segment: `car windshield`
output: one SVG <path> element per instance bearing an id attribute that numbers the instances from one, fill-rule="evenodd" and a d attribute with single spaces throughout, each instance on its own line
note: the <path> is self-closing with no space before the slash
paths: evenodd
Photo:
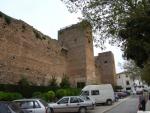
<path id="1" fill-rule="evenodd" d="M 81 96 L 89 96 L 89 91 L 82 91 L 81 94 Z"/>

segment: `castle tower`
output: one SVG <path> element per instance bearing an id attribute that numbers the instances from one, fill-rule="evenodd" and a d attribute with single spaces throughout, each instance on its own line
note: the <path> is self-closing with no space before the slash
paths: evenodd
<path id="1" fill-rule="evenodd" d="M 95 83 L 95 66 L 93 50 L 93 49 L 92 30 L 90 24 L 84 21 L 80 23 L 79 23 L 63 29 L 58 32 L 58 40 L 60 44 L 64 47 L 68 49 L 67 56 L 67 60 L 68 64 L 67 69 L 68 70 L 67 74 L 69 75 L 71 83 L 76 86 L 82 86 L 87 84 L 91 84 Z"/>
<path id="2" fill-rule="evenodd" d="M 116 85 L 116 76 L 115 65 L 113 53 L 111 51 L 107 51 L 109 52 L 99 53 L 97 57 L 95 57 L 95 62 L 98 68 L 97 68 L 98 70 L 96 72 L 98 71 L 100 75 L 96 75 L 96 76 L 100 76 L 101 82 L 103 84 L 109 84 Z"/>

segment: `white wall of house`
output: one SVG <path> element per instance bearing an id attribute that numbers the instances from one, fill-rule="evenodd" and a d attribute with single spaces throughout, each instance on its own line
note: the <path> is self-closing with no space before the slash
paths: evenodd
<path id="1" fill-rule="evenodd" d="M 128 88 L 132 88 L 130 89 L 134 92 L 136 92 L 138 87 L 142 86 L 143 88 L 148 89 L 149 88 L 150 89 L 147 84 L 143 83 L 143 81 L 142 81 L 140 76 L 138 76 L 134 79 L 136 80 L 134 80 L 129 76 L 125 73 L 127 72 L 121 72 L 123 73 L 118 73 L 116 79 L 117 77 L 117 84 L 118 86 L 122 86 L 123 90 L 122 88 L 123 91 L 127 91 Z"/>
<path id="2" fill-rule="evenodd" d="M 124 72 L 120 73 L 118 73 L 117 76 L 117 84 L 118 86 L 122 86 L 124 92 L 125 91 L 126 91 L 131 88 L 132 90 L 133 88 L 134 83 L 133 80 Z"/>

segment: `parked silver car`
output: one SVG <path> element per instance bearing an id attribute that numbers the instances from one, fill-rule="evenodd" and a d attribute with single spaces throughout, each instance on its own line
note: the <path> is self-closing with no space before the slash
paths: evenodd
<path id="1" fill-rule="evenodd" d="M 79 96 L 66 96 L 62 98 L 55 103 L 49 103 L 49 107 L 51 108 L 51 112 L 66 112 L 64 113 L 69 112 L 73 112 L 86 113 L 87 110 L 93 110 L 95 106 L 95 102 L 94 104 L 93 101 L 87 100 Z"/>
<path id="2" fill-rule="evenodd" d="M 0 101 L 0 113 L 30 113 L 25 110 L 20 109 L 19 106 L 17 106 L 14 102 Z"/>
<path id="3" fill-rule="evenodd" d="M 49 109 L 48 105 L 44 100 L 40 99 L 20 99 L 18 100 L 14 100 L 15 103 L 19 105 L 21 109 L 24 109 L 31 113 L 51 113 L 50 108 Z"/>

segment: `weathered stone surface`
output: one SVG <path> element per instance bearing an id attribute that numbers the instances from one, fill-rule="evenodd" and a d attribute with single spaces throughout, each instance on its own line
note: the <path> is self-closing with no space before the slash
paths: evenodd
<path id="1" fill-rule="evenodd" d="M 97 73 L 97 78 L 100 74 L 100 80 L 102 84 L 109 84 L 107 83 L 114 85 L 116 85 L 116 75 L 115 66 L 114 57 L 112 52 L 108 51 L 109 52 L 99 53 L 99 54 L 96 58 L 95 56 L 95 60 L 97 72 L 96 75 Z"/>
<path id="2" fill-rule="evenodd" d="M 114 78 L 115 70 L 114 61 L 113 57 L 109 54 L 106 58 L 107 54 L 100 54 L 94 60 L 93 49 L 92 31 L 90 25 L 86 23 L 82 22 L 63 29 L 58 32 L 58 40 L 51 39 L 50 37 L 46 36 L 39 31 L 38 31 L 31 26 L 24 22 L 23 21 L 14 19 L 5 15 L 0 12 L 0 83 L 6 83 L 17 84 L 19 80 L 23 77 L 27 78 L 28 81 L 34 84 L 39 85 L 47 85 L 52 75 L 54 75 L 57 79 L 59 83 L 63 75 L 69 76 L 72 86 L 76 86 L 79 84 L 91 84 L 110 83 L 114 84 Z M 105 58 L 111 62 L 107 66 L 104 64 Z"/>
<path id="3" fill-rule="evenodd" d="M 3 17 L 1 17 L 0 20 L 0 72 L 0 83 L 17 83 L 20 79 L 23 75 L 24 76 L 31 82 L 38 85 L 46 85 L 50 79 L 51 75 L 56 75 L 59 81 L 64 72 L 65 74 L 66 72 L 66 56 L 63 55 L 61 51 L 62 47 L 60 45 L 57 40 L 52 39 L 49 37 L 44 35 L 29 25 L 23 22 L 18 20 L 12 19 L 10 24 L 8 25 Z"/>
<path id="4" fill-rule="evenodd" d="M 58 39 L 60 43 L 64 46 L 68 48 L 67 60 L 68 66 L 67 65 L 68 74 L 71 78 L 75 78 L 70 80 L 72 81 L 71 82 L 75 84 L 84 82 L 84 83 L 88 84 L 92 84 L 95 83 L 96 78 L 95 71 L 95 66 L 93 50 L 92 32 L 91 27 L 90 25 L 86 25 L 86 26 L 82 23 L 78 23 L 80 24 L 77 24 L 59 31 L 59 35 Z"/>

